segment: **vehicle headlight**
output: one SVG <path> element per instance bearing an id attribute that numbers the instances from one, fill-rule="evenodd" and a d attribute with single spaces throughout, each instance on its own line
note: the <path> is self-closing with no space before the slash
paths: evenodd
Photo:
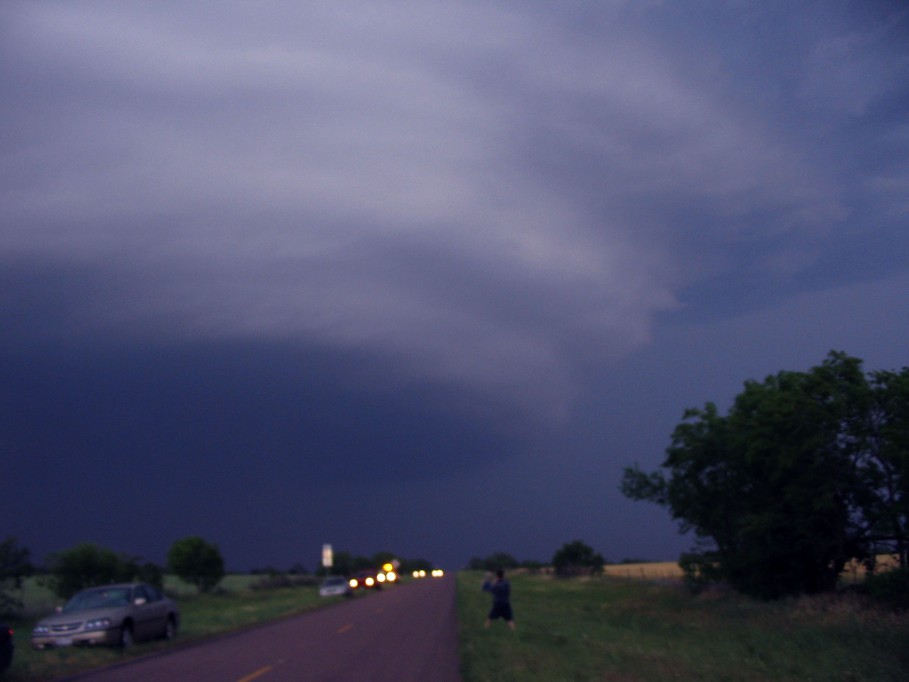
<path id="1" fill-rule="evenodd" d="M 366 577 L 365 582 L 366 586 L 369 587 L 374 586 L 375 582 L 374 578 L 370 577 Z"/>
<path id="2" fill-rule="evenodd" d="M 357 579 L 353 578 L 351 579 L 350 579 L 348 585 L 349 583 L 350 588 L 354 589 L 358 586 L 358 582 Z"/>
<path id="3" fill-rule="evenodd" d="M 38 625 L 32 630 L 33 635 L 45 635 L 49 633 L 49 627 L 46 625 Z"/>
<path id="4" fill-rule="evenodd" d="M 386 579 L 388 582 L 392 582 L 396 581 L 397 577 L 396 573 L 394 571 L 390 571 L 386 573 Z"/>
<path id="5" fill-rule="evenodd" d="M 381 573 L 379 573 L 376 578 L 376 580 L 380 583 L 381 583 L 385 582 L 386 578 L 385 574 Z"/>
<path id="6" fill-rule="evenodd" d="M 108 618 L 100 618 L 87 621 L 84 626 L 84 630 L 96 630 L 107 629 L 111 627 L 111 620 Z"/>

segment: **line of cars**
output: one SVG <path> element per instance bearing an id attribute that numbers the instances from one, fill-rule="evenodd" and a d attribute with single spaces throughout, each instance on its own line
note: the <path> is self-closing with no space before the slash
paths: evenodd
<path id="1" fill-rule="evenodd" d="M 398 578 L 394 565 L 389 563 L 384 565 L 381 569 L 373 570 L 360 570 L 350 577 L 340 576 L 327 576 L 318 590 L 321 596 L 352 596 L 356 590 L 381 589 L 385 585 L 389 585 L 397 582 Z"/>
<path id="2" fill-rule="evenodd" d="M 444 577 L 444 572 L 442 569 L 436 568 L 427 573 L 427 571 L 422 569 L 412 571 L 413 578 L 418 579 L 424 578 L 428 575 L 434 578 L 439 578 Z"/>

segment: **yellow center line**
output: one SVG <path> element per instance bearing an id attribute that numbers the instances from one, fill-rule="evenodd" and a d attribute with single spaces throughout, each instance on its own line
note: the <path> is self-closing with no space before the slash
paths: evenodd
<path id="1" fill-rule="evenodd" d="M 269 665 L 262 668 L 240 679 L 236 682 L 250 682 L 255 679 L 264 675 L 271 671 L 273 667 Z"/>
<path id="2" fill-rule="evenodd" d="M 353 628 L 353 624 L 347 624 L 339 629 L 336 634 L 341 634 Z"/>

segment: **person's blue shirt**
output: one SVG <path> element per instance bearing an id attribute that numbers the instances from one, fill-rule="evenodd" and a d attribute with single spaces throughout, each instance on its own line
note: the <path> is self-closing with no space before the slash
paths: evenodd
<path id="1" fill-rule="evenodd" d="M 493 596 L 493 602 L 498 604 L 507 603 L 510 601 L 510 585 L 507 579 L 503 579 L 492 582 L 488 581 L 484 582 L 482 589 L 485 591 L 491 592 Z"/>

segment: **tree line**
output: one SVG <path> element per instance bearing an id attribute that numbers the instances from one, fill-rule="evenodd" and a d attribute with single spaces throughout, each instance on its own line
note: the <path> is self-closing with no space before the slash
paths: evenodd
<path id="1" fill-rule="evenodd" d="M 555 552 L 549 564 L 533 560 L 519 561 L 507 552 L 496 552 L 484 557 L 474 557 L 470 559 L 467 566 L 468 570 L 489 571 L 523 568 L 535 570 L 550 566 L 557 576 L 567 577 L 578 575 L 593 575 L 601 573 L 606 562 L 602 555 L 581 540 L 574 540 L 565 544 Z"/>
<path id="2" fill-rule="evenodd" d="M 80 590 L 97 585 L 136 581 L 150 583 L 162 589 L 165 571 L 196 587 L 202 593 L 213 591 L 225 576 L 225 562 L 218 546 L 198 536 L 190 536 L 174 542 L 167 554 L 165 567 L 125 553 L 119 553 L 90 542 L 80 543 L 68 549 L 49 555 L 42 569 L 32 564 L 30 551 L 11 536 L 0 542 L 0 615 L 23 607 L 14 593 L 21 589 L 25 578 L 38 573 L 40 581 L 60 598 L 67 599 Z M 316 571 L 316 576 L 331 573 L 348 575 L 362 569 L 372 569 L 394 560 L 398 561 L 400 571 L 409 573 L 416 569 L 431 570 L 434 566 L 425 559 L 396 559 L 394 552 L 382 551 L 369 556 L 355 554 L 342 550 L 334 553 L 333 567 L 329 570 L 321 567 Z M 274 575 L 285 573 L 271 566 L 252 570 L 254 574 Z M 299 561 L 286 572 L 293 574 L 306 574 L 306 568 Z"/>
<path id="3" fill-rule="evenodd" d="M 97 585 L 136 581 L 149 583 L 163 589 L 164 567 L 124 553 L 119 553 L 90 542 L 81 543 L 47 557 L 45 568 L 40 569 L 32 564 L 29 550 L 12 537 L 7 537 L 0 545 L 0 614 L 23 606 L 10 592 L 21 589 L 25 577 L 38 573 L 43 584 L 59 597 L 67 599 L 83 589 Z M 210 592 L 225 576 L 224 561 L 218 546 L 197 536 L 190 536 L 174 542 L 167 554 L 166 569 L 186 582 L 196 586 L 200 592 Z"/>
<path id="4" fill-rule="evenodd" d="M 743 593 L 763 598 L 834 591 L 845 565 L 852 560 L 863 562 L 873 576 L 878 554 L 896 554 L 901 569 L 886 579 L 900 582 L 906 591 L 909 542 L 909 370 L 863 372 L 862 361 L 841 352 L 831 352 L 821 364 L 805 372 L 782 371 L 761 381 L 747 381 L 725 416 L 711 401 L 701 409 L 688 409 L 673 433 L 660 470 L 645 473 L 637 466 L 625 468 L 620 490 L 631 499 L 649 501 L 667 508 L 682 532 L 693 532 L 698 545 L 679 560 L 693 586 L 723 579 Z"/>

